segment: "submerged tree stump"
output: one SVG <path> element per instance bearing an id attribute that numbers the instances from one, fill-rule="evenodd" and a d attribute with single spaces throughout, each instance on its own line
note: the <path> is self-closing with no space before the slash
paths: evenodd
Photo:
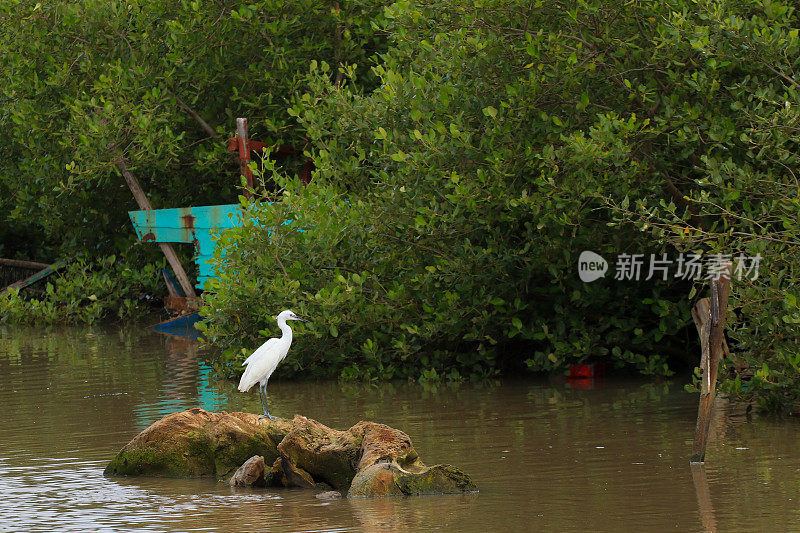
<path id="1" fill-rule="evenodd" d="M 271 420 L 247 413 L 212 413 L 198 408 L 169 415 L 144 430 L 122 449 L 105 469 L 105 476 L 151 476 L 184 477 L 215 476 L 237 486 L 295 487 L 338 491 L 350 497 L 459 493 L 477 491 L 468 475 L 452 465 L 427 466 L 422 463 L 409 438 L 405 433 L 382 424 L 362 421 L 345 431 L 334 430 L 316 421 L 297 415 L 291 420 Z"/>

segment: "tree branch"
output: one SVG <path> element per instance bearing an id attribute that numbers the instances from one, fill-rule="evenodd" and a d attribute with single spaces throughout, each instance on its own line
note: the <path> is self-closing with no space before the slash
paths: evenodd
<path id="1" fill-rule="evenodd" d="M 176 100 L 183 110 L 187 112 L 201 127 L 212 139 L 218 137 L 218 133 L 183 100 L 175 93 L 173 91 L 173 95 L 175 96 Z"/>

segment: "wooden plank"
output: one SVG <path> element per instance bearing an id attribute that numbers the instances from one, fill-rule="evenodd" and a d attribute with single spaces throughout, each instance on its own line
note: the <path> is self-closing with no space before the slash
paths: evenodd
<path id="1" fill-rule="evenodd" d="M 41 270 L 49 267 L 49 264 L 31 261 L 10 259 L 0 258 L 0 265 L 19 268 L 23 268 Z"/>
<path id="2" fill-rule="evenodd" d="M 135 176 L 131 173 L 124 162 L 120 158 L 116 164 L 123 176 L 139 206 L 143 210 L 152 210 L 152 207 L 149 201 Z"/>
<path id="3" fill-rule="evenodd" d="M 196 288 L 205 289 L 205 283 L 214 276 L 213 269 L 210 265 L 216 246 L 215 235 L 229 228 L 241 226 L 243 218 L 240 204 L 226 204 L 224 205 L 163 209 L 148 211 L 130 211 L 129 215 L 139 238 L 144 241 L 163 242 L 183 242 L 195 244 L 196 254 L 194 260 L 198 267 Z"/>
<path id="4" fill-rule="evenodd" d="M 221 230 L 241 225 L 242 215 L 241 206 L 237 204 L 226 204 L 222 205 L 163 209 L 147 211 L 130 211 L 129 216 L 139 239 L 143 241 L 195 243 L 206 240 L 205 235 L 209 235 L 215 228 Z"/>
<path id="5" fill-rule="evenodd" d="M 703 463 L 706 451 L 711 410 L 715 396 L 718 368 L 726 348 L 724 329 L 731 284 L 730 278 L 732 271 L 732 265 L 728 262 L 727 267 L 728 274 L 727 278 L 723 276 L 718 280 L 711 280 L 711 296 L 706 303 L 700 300 L 693 311 L 693 315 L 700 334 L 703 353 L 701 360 L 701 366 L 704 372 L 694 438 L 690 463 Z"/>
<path id="6" fill-rule="evenodd" d="M 164 298 L 164 307 L 172 313 L 183 314 L 197 312 L 199 308 L 199 301 L 196 299 L 189 299 L 185 297 L 176 297 L 168 296 Z"/>
<path id="7" fill-rule="evenodd" d="M 174 272 L 184 292 L 188 298 L 192 299 L 196 298 L 196 293 L 172 247 L 167 243 L 158 243 L 161 249 Z M 150 203 L 134 175 L 129 170 L 123 160 L 120 158 L 116 160 L 116 165 L 123 175 L 139 206 L 143 210 L 152 210 Z"/>
<path id="8" fill-rule="evenodd" d="M 47 265 L 45 268 L 38 271 L 32 275 L 22 280 L 13 283 L 9 285 L 0 292 L 1 294 L 11 289 L 15 289 L 20 290 L 33 284 L 45 278 L 58 270 L 67 263 L 63 261 L 51 265 Z"/>
<path id="9" fill-rule="evenodd" d="M 196 293 L 172 247 L 169 243 L 159 243 L 159 247 L 160 247 L 167 260 L 172 267 L 175 274 L 184 292 L 189 299 L 194 299 L 197 297 Z"/>

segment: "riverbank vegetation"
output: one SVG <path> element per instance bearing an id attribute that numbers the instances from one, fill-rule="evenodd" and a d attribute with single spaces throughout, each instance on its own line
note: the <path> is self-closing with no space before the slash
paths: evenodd
<path id="1" fill-rule="evenodd" d="M 304 148 L 305 134 L 285 111 L 292 97 L 302 90 L 303 76 L 312 60 L 361 64 L 365 79 L 370 78 L 368 57 L 383 50 L 384 37 L 371 26 L 382 18 L 382 3 L 371 0 L 330 3 L 307 0 L 258 2 L 86 1 L 33 2 L 16 0 L 0 4 L 0 177 L 0 256 L 47 262 L 77 258 L 100 277 L 131 269 L 151 276 L 134 301 L 163 284 L 159 269 L 148 267 L 164 263 L 156 246 L 138 244 L 126 211 L 138 208 L 119 170 L 120 161 L 134 173 L 155 208 L 234 203 L 239 194 L 238 164 L 226 148 L 236 116 L 250 117 L 252 135 L 262 141 Z M 86 287 L 83 295 L 57 289 L 71 281 L 59 278 L 44 298 L 53 308 L 84 307 L 85 318 L 115 318 L 131 300 L 130 288 L 108 292 L 104 305 L 86 300 L 94 288 Z M 26 299 L 14 299 L 0 319 L 71 321 L 79 315 L 39 312 L 39 306 Z M 191 246 L 178 250 L 184 264 L 190 263 Z M 114 268 L 108 269 L 106 258 L 116 256 Z M 69 277 L 74 271 L 66 270 L 60 277 Z M 135 312 L 149 312 L 148 304 Z"/>
<path id="2" fill-rule="evenodd" d="M 735 275 L 727 323 L 730 354 L 721 373 L 723 391 L 774 410 L 795 403 L 800 394 L 798 162 L 800 14 L 781 2 L 550 2 L 421 0 L 417 1 L 312 3 L 256 2 L 228 11 L 212 3 L 150 3 L 101 19 L 101 3 L 58 8 L 64 13 L 94 5 L 97 26 L 73 24 L 55 32 L 61 46 L 44 54 L 37 67 L 12 67 L 1 113 L 0 186 L 14 192 L 5 221 L 39 220 L 53 206 L 65 207 L 58 221 L 38 221 L 44 235 L 58 237 L 57 225 L 77 224 L 74 250 L 133 238 L 121 206 L 132 207 L 113 162 L 124 155 L 161 206 L 224 202 L 236 195 L 222 138 L 231 132 L 235 116 L 248 116 L 266 141 L 301 144 L 315 165 L 312 183 L 304 188 L 290 164 L 263 163 L 255 200 L 242 200 L 246 223 L 223 234 L 218 279 L 205 297 L 205 336 L 223 349 L 215 367 L 223 373 L 238 373 L 243 355 L 273 333 L 273 316 L 285 307 L 311 317 L 282 372 L 352 379 L 464 379 L 529 372 L 559 372 L 575 362 L 598 361 L 652 375 L 668 375 L 676 368 L 696 366 L 699 351 L 689 309 L 709 289 L 706 277 L 676 276 L 680 254 L 760 258 L 759 274 Z M 588 249 L 610 263 L 606 278 L 585 284 L 577 274 L 578 256 Z M 643 254 L 641 279 L 613 279 L 619 254 Z M 30 46 L 5 23 L 2 38 L 14 44 L 18 64 Z M 658 271 L 647 281 L 651 255 L 671 261 L 666 281 Z M 93 56 L 74 36 L 104 31 Z M 90 200 L 113 192 L 121 209 L 111 213 Z M 50 29 L 56 19 L 30 10 L 33 22 Z M 205 117 L 212 135 L 186 109 Z M 43 140 L 33 153 L 26 138 Z"/>
<path id="3" fill-rule="evenodd" d="M 120 321 L 141 318 L 153 313 L 153 307 L 160 307 L 160 302 L 151 295 L 160 293 L 162 284 L 158 274 L 164 266 L 164 261 L 144 264 L 136 269 L 130 266 L 142 260 L 129 257 L 118 261 L 115 255 L 105 257 L 89 259 L 82 257 L 75 258 L 58 274 L 41 283 L 42 289 L 31 294 L 14 289 L 0 297 L 0 322 L 35 325 L 66 324 L 92 324 L 102 320 Z"/>

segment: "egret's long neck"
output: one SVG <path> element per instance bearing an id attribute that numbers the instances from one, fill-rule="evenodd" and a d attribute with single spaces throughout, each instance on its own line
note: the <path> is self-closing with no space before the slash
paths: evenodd
<path id="1" fill-rule="evenodd" d="M 282 318 L 277 321 L 278 325 L 282 332 L 281 340 L 291 342 L 292 338 L 292 329 L 287 323 L 285 319 Z"/>

